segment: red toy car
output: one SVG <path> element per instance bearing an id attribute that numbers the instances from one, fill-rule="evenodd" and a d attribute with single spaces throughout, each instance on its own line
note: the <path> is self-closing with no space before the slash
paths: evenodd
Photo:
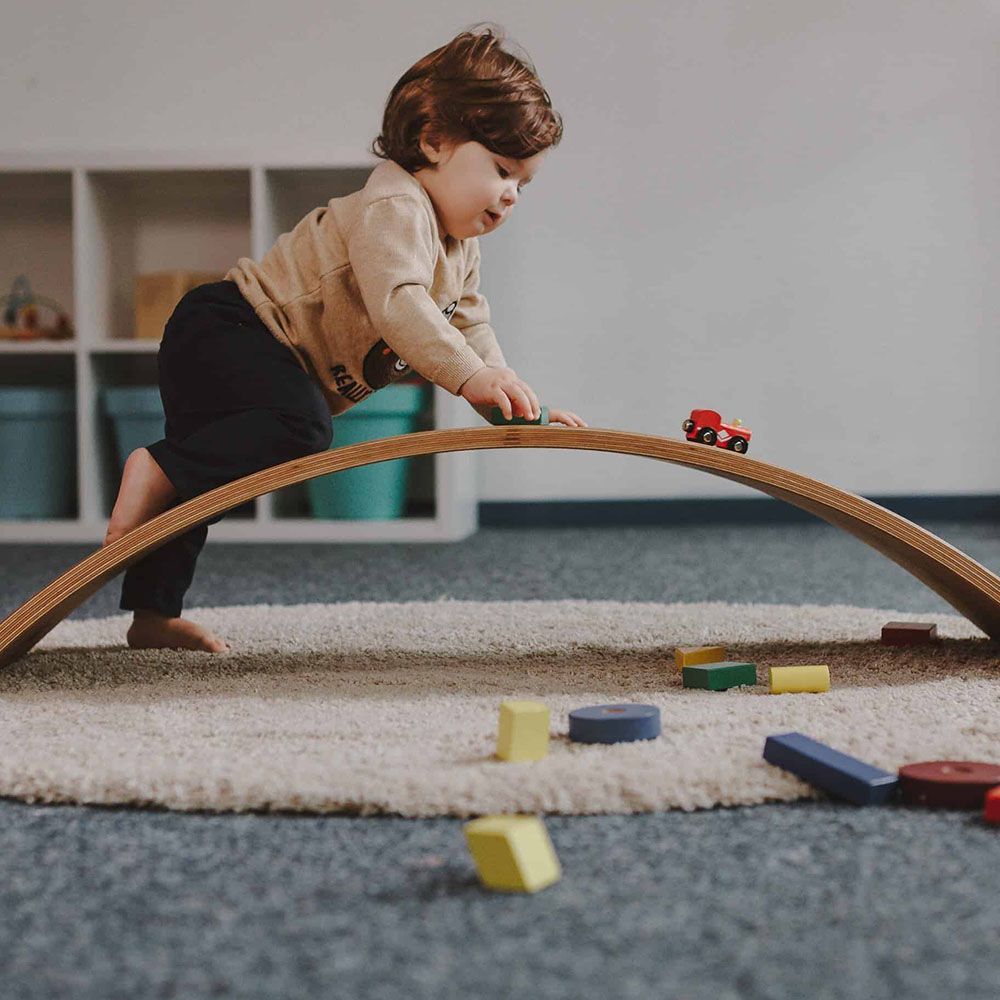
<path id="1" fill-rule="evenodd" d="M 686 434 L 687 440 L 729 449 L 739 453 L 745 453 L 748 449 L 752 431 L 742 426 L 741 421 L 737 419 L 731 424 L 722 424 L 720 414 L 716 411 L 708 409 L 693 409 L 689 418 L 683 422 L 682 429 Z"/>

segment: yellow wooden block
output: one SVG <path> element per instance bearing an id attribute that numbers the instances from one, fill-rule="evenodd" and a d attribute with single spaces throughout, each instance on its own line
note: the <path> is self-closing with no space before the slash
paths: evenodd
<path id="1" fill-rule="evenodd" d="M 798 666 L 769 667 L 771 693 L 778 694 L 785 693 L 824 692 L 830 689 L 829 667 L 825 665 L 796 665 Z"/>
<path id="2" fill-rule="evenodd" d="M 679 671 L 684 667 L 726 661 L 725 648 L 720 646 L 704 646 L 702 647 L 676 647 L 675 652 L 675 661 Z"/>
<path id="3" fill-rule="evenodd" d="M 533 893 L 559 880 L 561 876 L 561 868 L 545 826 L 538 817 L 522 815 L 497 815 L 483 817 L 466 823 L 464 829 L 467 843 L 481 881 L 487 888 L 505 891 Z"/>
<path id="4" fill-rule="evenodd" d="M 496 756 L 506 761 L 530 761 L 542 759 L 548 755 L 550 716 L 548 708 L 540 702 L 524 700 L 509 700 L 501 702 Z"/>

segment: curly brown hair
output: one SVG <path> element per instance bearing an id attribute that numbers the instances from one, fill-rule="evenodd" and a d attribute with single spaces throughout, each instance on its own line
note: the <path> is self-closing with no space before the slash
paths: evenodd
<path id="1" fill-rule="evenodd" d="M 380 158 L 393 160 L 411 172 L 431 165 L 420 148 L 420 137 L 456 143 L 477 141 L 493 153 L 522 160 L 558 144 L 562 136 L 563 124 L 527 55 L 521 59 L 500 47 L 506 36 L 503 27 L 482 21 L 416 62 L 395 84 L 386 102 L 381 134 L 372 142 L 371 151 Z"/>

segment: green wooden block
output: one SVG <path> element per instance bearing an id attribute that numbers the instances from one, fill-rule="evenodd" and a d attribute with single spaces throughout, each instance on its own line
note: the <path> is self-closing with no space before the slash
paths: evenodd
<path id="1" fill-rule="evenodd" d="M 757 681 L 755 663 L 724 661 L 722 662 L 702 665 L 686 666 L 682 669 L 683 687 L 713 690 L 722 690 L 743 685 L 756 685 Z"/>
<path id="2" fill-rule="evenodd" d="M 547 406 L 539 406 L 540 416 L 537 420 L 528 420 L 519 416 L 513 417 L 509 420 L 505 419 L 499 407 L 493 407 L 490 413 L 489 422 L 495 425 L 509 426 L 522 425 L 547 425 L 549 422 L 549 412 Z"/>

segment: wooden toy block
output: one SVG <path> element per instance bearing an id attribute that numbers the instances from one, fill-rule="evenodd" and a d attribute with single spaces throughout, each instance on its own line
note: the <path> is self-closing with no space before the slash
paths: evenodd
<path id="1" fill-rule="evenodd" d="M 537 816 L 496 815 L 484 817 L 465 823 L 464 830 L 468 847 L 483 885 L 494 890 L 533 893 L 557 881 L 561 875 L 561 868 L 546 828 Z"/>
<path id="2" fill-rule="evenodd" d="M 797 666 L 769 667 L 770 690 L 771 694 L 796 693 L 818 693 L 828 691 L 830 687 L 829 665 L 795 665 Z"/>
<path id="3" fill-rule="evenodd" d="M 494 425 L 506 426 L 525 425 L 548 425 L 549 421 L 549 411 L 547 406 L 539 406 L 540 414 L 538 419 L 532 420 L 528 420 L 520 416 L 513 416 L 509 421 L 504 417 L 500 407 L 493 407 L 490 413 L 489 422 Z"/>
<path id="4" fill-rule="evenodd" d="M 899 783 L 898 776 L 875 767 L 843 753 L 798 732 L 767 736 L 762 757 L 770 763 L 796 775 L 812 785 L 838 798 L 842 798 L 859 805 L 881 804 L 890 800 L 896 793 Z"/>
<path id="5" fill-rule="evenodd" d="M 890 622 L 882 627 L 881 636 L 881 644 L 898 646 L 907 645 L 915 645 L 931 642 L 937 639 L 937 625 L 933 623 L 915 622 Z"/>
<path id="6" fill-rule="evenodd" d="M 675 649 L 675 660 L 678 670 L 682 670 L 685 666 L 689 666 L 721 662 L 725 660 L 725 651 L 723 646 L 705 646 L 703 647 L 679 647 Z"/>
<path id="7" fill-rule="evenodd" d="M 1000 765 L 980 762 L 941 760 L 906 765 L 899 770 L 900 787 L 903 799 L 907 804 L 950 809 L 979 809 L 984 807 L 985 797 L 995 786 L 1000 785 Z"/>
<path id="8" fill-rule="evenodd" d="M 213 272 L 182 270 L 171 270 L 139 274 L 134 279 L 134 336 L 138 339 L 161 340 L 165 325 L 177 304 L 186 292 L 202 284 L 223 280 L 225 271 Z"/>
<path id="9" fill-rule="evenodd" d="M 683 667 L 682 672 L 683 684 L 684 688 L 695 688 L 717 691 L 743 685 L 757 685 L 756 664 L 747 662 L 723 661 L 722 662 Z"/>
<path id="10" fill-rule="evenodd" d="M 550 715 L 548 708 L 540 702 L 525 700 L 508 700 L 501 703 L 500 709 L 496 756 L 505 761 L 532 761 L 542 759 L 548 755 Z"/>
<path id="11" fill-rule="evenodd" d="M 984 818 L 986 822 L 994 824 L 1000 824 L 1000 785 L 989 790 L 986 794 L 984 802 Z"/>
<path id="12" fill-rule="evenodd" d="M 569 737 L 571 741 L 587 743 L 614 743 L 653 739 L 660 735 L 660 712 L 657 706 L 628 703 L 585 707 L 569 712 Z"/>

